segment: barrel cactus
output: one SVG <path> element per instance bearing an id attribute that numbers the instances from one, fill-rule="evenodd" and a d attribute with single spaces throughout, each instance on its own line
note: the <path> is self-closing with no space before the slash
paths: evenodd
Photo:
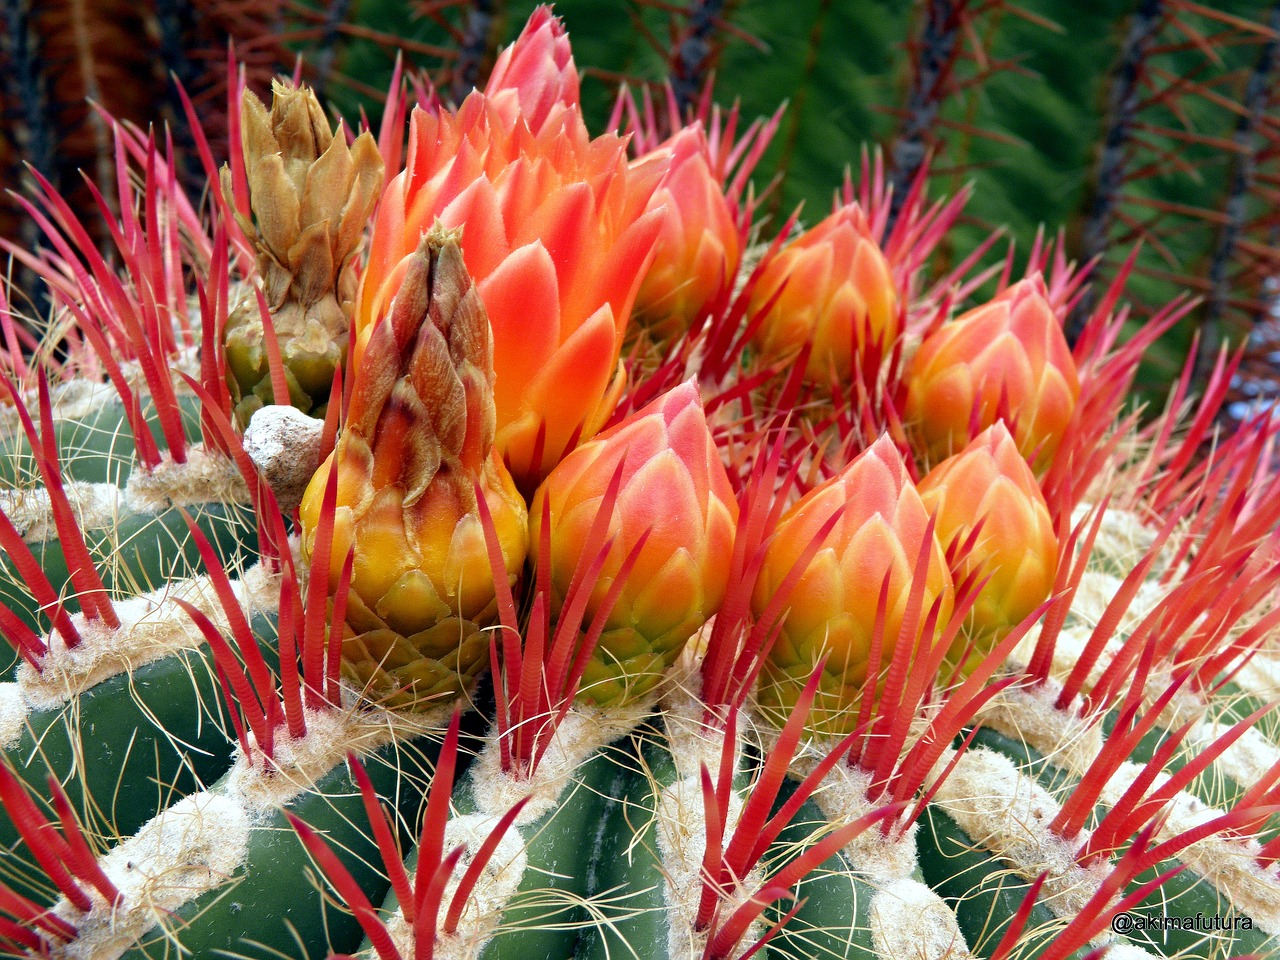
<path id="1" fill-rule="evenodd" d="M 0 950 L 6 956 L 327 958 L 1020 958 L 1280 956 L 1280 732 L 1275 727 L 1280 521 L 1275 420 L 1262 415 L 1225 434 L 1215 421 L 1237 362 L 1224 354 L 1197 396 L 1190 365 L 1161 412 L 1128 403 L 1141 354 L 1191 308 L 1182 299 L 1133 325 L 1122 278 L 1096 291 L 1074 345 L 1062 333 L 1090 278 L 1048 243 L 984 272 L 976 256 L 937 266 L 964 202 L 893 197 L 878 159 L 867 158 L 817 225 L 769 222 L 748 183 L 778 118 L 745 126 L 706 100 L 690 115 L 619 101 L 620 129 L 593 135 L 583 118 L 569 37 L 548 9 L 538 9 L 483 87 L 456 104 L 394 84 L 380 136 L 332 125 L 306 88 L 277 84 L 273 106 L 234 90 L 228 163 L 197 142 L 209 189 L 203 201 L 183 190 L 172 148 L 128 125 L 113 126 L 121 205 L 99 207 L 113 250 L 99 253 L 79 211 L 46 182 L 24 205 L 46 240 L 12 255 L 45 280 L 52 305 L 38 345 L 18 335 L 17 304 L 0 298 L 0 629 L 13 653 L 0 692 Z"/>

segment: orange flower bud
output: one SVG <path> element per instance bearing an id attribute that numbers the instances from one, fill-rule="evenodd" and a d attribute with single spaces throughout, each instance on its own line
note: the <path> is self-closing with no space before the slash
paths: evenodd
<path id="1" fill-rule="evenodd" d="M 1032 460 L 1036 473 L 1043 473 L 1050 463 L 1071 419 L 1079 392 L 1078 374 L 1059 322 L 1048 301 L 1043 279 L 1037 275 L 1014 284 L 991 302 L 967 312 L 924 339 L 908 368 L 905 415 L 923 454 L 935 463 L 964 447 L 972 437 L 970 430 L 975 411 L 978 431 L 1005 418 L 1021 453 Z"/>
<path id="2" fill-rule="evenodd" d="M 635 315 L 638 322 L 651 328 L 659 337 L 674 338 L 685 332 L 725 288 L 732 286 L 742 257 L 742 244 L 732 208 L 713 169 L 710 148 L 701 125 L 682 128 L 671 139 L 638 162 L 657 159 L 669 166 L 649 204 L 650 211 L 665 207 L 665 217 L 654 257 L 636 298 Z"/>
<path id="3" fill-rule="evenodd" d="M 493 327 L 497 445 L 520 488 L 528 495 L 574 444 L 595 434 L 611 416 L 625 382 L 619 359 L 623 335 L 661 224 L 661 212 L 644 212 L 662 171 L 656 164 L 626 165 L 624 140 L 613 135 L 588 140 L 575 106 L 553 107 L 536 127 L 506 99 L 472 93 L 457 112 L 413 112 L 407 168 L 387 186 L 377 213 L 356 318 L 361 337 L 387 312 L 422 233 L 437 219 L 448 226 L 464 226 L 461 249 Z M 508 60 L 507 75 L 528 68 L 521 56 Z M 522 110 L 530 107 L 523 86 L 515 98 Z"/>
<path id="4" fill-rule="evenodd" d="M 869 382 L 877 375 L 879 358 L 887 353 L 899 334 L 898 296 L 887 260 L 872 236 L 863 211 L 856 203 L 842 207 L 788 245 L 767 267 L 753 292 L 750 305 L 752 314 L 761 310 L 778 291 L 782 291 L 759 325 L 754 339 L 761 353 L 769 362 L 784 361 L 797 355 L 807 341 L 813 344 L 805 370 L 805 381 L 821 384 L 849 380 L 856 365 Z"/>
<path id="5" fill-rule="evenodd" d="M 1057 567 L 1059 546 L 1047 504 L 1032 472 L 1004 424 L 999 421 L 974 439 L 962 452 L 943 461 L 923 479 L 918 487 L 925 506 L 936 517 L 936 534 L 941 544 L 964 544 L 979 520 L 983 524 L 972 550 L 953 564 L 952 573 L 957 584 L 974 574 L 988 579 L 969 615 L 968 628 L 975 647 L 967 666 L 973 666 L 1010 629 L 1034 611 L 1050 595 Z M 958 636 L 952 653 L 959 655 L 967 640 Z"/>
<path id="6" fill-rule="evenodd" d="M 647 538 L 615 606 L 609 612 L 600 642 L 582 680 L 581 695 L 603 705 L 642 695 L 654 686 L 688 640 L 719 607 L 727 586 L 738 512 L 728 478 L 710 434 L 696 387 L 690 381 L 672 390 L 621 423 L 570 453 L 552 472 L 538 492 L 530 510 L 532 543 L 538 543 L 544 499 L 549 501 L 551 532 L 550 571 L 554 605 L 562 602 L 616 469 L 622 463 L 621 488 L 609 519 L 609 535 L 616 538 L 606 564 L 595 584 L 584 623 L 590 623 L 627 555 L 647 530 Z"/>
<path id="7" fill-rule="evenodd" d="M 347 552 L 354 548 L 353 574 L 347 604 L 343 657 L 346 676 L 387 704 L 412 704 L 463 690 L 488 663 L 488 641 L 480 629 L 497 620 L 494 579 L 477 506 L 477 483 L 492 515 L 509 579 L 514 582 L 528 552 L 526 508 L 494 446 L 492 345 L 483 305 L 463 266 L 455 232 L 438 227 L 424 238 L 420 252 L 411 260 L 388 317 L 373 329 L 355 376 L 347 419 L 333 453 L 311 481 L 301 507 L 304 552 L 313 551 L 330 471 L 338 472 L 330 578 L 331 590 L 338 581 Z"/>
<path id="8" fill-rule="evenodd" d="M 484 91 L 486 96 L 503 115 L 508 124 L 514 126 L 517 117 L 522 117 L 534 134 L 541 131 L 546 124 L 559 122 L 562 111 L 572 111 L 570 122 L 581 128 L 581 134 L 585 139 L 586 131 L 580 116 L 579 80 L 568 37 L 561 20 L 553 15 L 549 6 L 539 6 L 534 10 L 517 40 L 498 55 Z"/>
<path id="9" fill-rule="evenodd" d="M 785 578 L 837 509 L 845 509 L 808 564 L 789 597 L 781 630 L 761 674 L 759 701 L 767 713 L 780 719 L 788 715 L 818 663 L 827 656 L 812 717 L 811 726 L 827 734 L 852 729 L 861 692 L 866 682 L 880 594 L 887 573 L 889 580 L 881 664 L 888 665 L 902 628 L 915 571 L 930 519 L 894 444 L 884 436 L 835 477 L 811 491 L 784 514 L 769 547 L 751 600 L 754 614 L 762 617 Z M 945 623 L 952 609 L 952 582 L 942 550 L 934 537 L 923 596 L 923 612 L 941 597 L 939 624 Z M 916 637 L 914 643 L 932 643 L 936 638 Z"/>

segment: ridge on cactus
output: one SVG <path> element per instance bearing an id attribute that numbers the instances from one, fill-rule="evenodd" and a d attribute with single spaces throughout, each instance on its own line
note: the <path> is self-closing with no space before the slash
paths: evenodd
<path id="1" fill-rule="evenodd" d="M 308 89 L 280 84 L 271 109 L 229 83 L 227 173 L 195 130 L 210 203 L 195 203 L 178 175 L 188 158 L 132 126 L 111 125 L 121 204 L 82 211 L 40 177 L 23 205 L 43 240 L 5 248 L 48 287 L 47 340 L 23 337 L 12 292 L 0 299 L 0 630 L 13 652 L 0 689 L 0 955 L 13 957 L 496 960 L 1100 960 L 1280 957 L 1280 751 L 1272 707 L 1280 696 L 1280 420 L 1260 414 L 1229 433 L 1214 425 L 1240 360 L 1223 352 L 1197 398 L 1192 357 L 1159 413 L 1129 403 L 1141 355 L 1192 307 L 1183 297 L 1147 317 L 1125 301 L 1133 261 L 1102 289 L 1052 241 L 988 265 L 994 236 L 965 250 L 957 237 L 966 196 L 930 199 L 922 171 L 898 198 L 885 160 L 865 154 L 826 221 L 769 220 L 750 177 L 781 115 L 744 126 L 706 90 L 692 110 L 624 94 L 606 134 L 593 138 L 565 25 L 540 7 L 479 89 L 452 105 L 398 72 L 377 134 L 333 124 Z M 1178 922 L 1123 932 L 1106 924 L 1120 913 Z M 1070 350 L 1061 330 L 1074 311 L 1080 332 Z"/>

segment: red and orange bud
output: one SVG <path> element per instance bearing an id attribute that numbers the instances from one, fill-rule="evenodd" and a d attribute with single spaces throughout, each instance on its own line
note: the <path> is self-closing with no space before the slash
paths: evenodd
<path id="1" fill-rule="evenodd" d="M 969 638 L 974 644 L 967 667 L 974 665 L 995 643 L 1047 599 L 1052 589 L 1058 562 L 1059 545 L 1047 504 L 1032 472 L 1005 425 L 999 421 L 972 441 L 962 452 L 939 463 L 918 485 L 924 505 L 935 517 L 937 539 L 944 545 L 962 547 L 970 538 L 976 524 L 982 525 L 970 551 L 953 550 L 952 574 L 957 584 L 971 577 L 988 578 L 967 618 Z M 968 640 L 958 636 L 953 651 L 957 658 Z"/>
<path id="2" fill-rule="evenodd" d="M 532 542 L 538 543 L 544 499 L 550 507 L 550 577 L 555 605 L 562 602 L 614 475 L 621 463 L 620 491 L 609 517 L 609 536 L 616 538 L 592 593 L 585 623 L 594 617 L 624 560 L 642 536 L 646 538 L 616 603 L 608 612 L 604 631 L 582 681 L 580 696 L 605 705 L 640 696 L 654 687 L 688 640 L 718 609 L 727 587 L 738 513 L 737 504 L 709 430 L 696 386 L 685 382 L 571 454 L 555 468 L 539 490 L 530 510 Z"/>
<path id="3" fill-rule="evenodd" d="M 384 704 L 416 704 L 463 690 L 487 664 L 489 644 L 481 629 L 497 620 L 494 578 L 477 504 L 477 484 L 492 516 L 508 578 L 514 582 L 527 553 L 527 509 L 494 446 L 492 344 L 483 305 L 464 268 L 455 232 L 436 226 L 409 263 L 388 316 L 371 330 L 353 385 L 347 419 L 333 453 L 311 481 L 301 507 L 304 552 L 314 551 L 330 472 L 338 471 L 329 583 L 337 585 L 348 550 L 355 550 L 343 645 L 344 673 Z"/>
<path id="4" fill-rule="evenodd" d="M 701 125 L 683 128 L 664 144 L 638 162 L 658 160 L 666 166 L 666 173 L 649 203 L 649 210 L 665 209 L 665 218 L 653 261 L 637 295 L 635 311 L 636 320 L 664 338 L 674 338 L 690 328 L 700 314 L 708 310 L 722 292 L 732 286 L 742 257 L 742 241 L 732 207 L 713 168 L 710 147 Z"/>
<path id="5" fill-rule="evenodd" d="M 790 712 L 817 665 L 826 657 L 811 725 L 825 734 L 851 730 L 868 673 L 882 587 L 888 575 L 887 601 L 883 613 L 882 666 L 888 664 L 902 632 L 915 573 L 926 536 L 932 537 L 923 593 L 923 612 L 940 600 L 938 623 L 943 625 L 951 614 L 953 587 L 943 551 L 929 530 L 929 516 L 895 446 L 884 436 L 835 477 L 810 492 L 785 513 L 768 548 L 751 602 L 756 617 L 764 616 L 775 593 L 836 511 L 844 509 L 800 576 L 787 601 L 784 621 L 761 674 L 760 705 L 770 716 L 783 720 Z M 924 637 L 924 613 L 918 618 L 920 634 L 908 641 L 919 646 L 934 643 L 937 636 Z"/>
<path id="6" fill-rule="evenodd" d="M 1021 453 L 1032 461 L 1037 474 L 1049 466 L 1071 419 L 1079 392 L 1077 371 L 1059 321 L 1048 301 L 1043 278 L 1037 275 L 1014 284 L 989 303 L 971 310 L 924 339 L 908 368 L 905 414 L 921 453 L 934 463 L 962 449 L 977 433 L 1001 419 L 1006 421 Z"/>
<path id="7" fill-rule="evenodd" d="M 499 54 L 484 90 L 486 96 L 511 127 L 520 117 L 536 135 L 549 123 L 559 122 L 564 111 L 572 114 L 568 122 L 579 126 L 582 137 L 587 135 L 580 114 L 579 79 L 567 34 L 560 19 L 554 16 L 549 6 L 539 6 L 534 10 L 517 40 Z"/>
<path id="8" fill-rule="evenodd" d="M 812 343 L 804 378 L 811 383 L 847 382 L 857 368 L 870 383 L 876 378 L 880 358 L 892 347 L 900 331 L 899 299 L 888 262 L 871 233 L 865 214 L 856 203 L 842 207 L 791 243 L 767 265 L 751 297 L 750 310 L 754 316 L 778 296 L 756 329 L 755 342 L 763 357 L 770 363 L 794 358 L 808 342 Z"/>
<path id="9" fill-rule="evenodd" d="M 407 169 L 390 183 L 377 213 L 356 319 L 362 337 L 387 311 L 421 235 L 437 218 L 447 226 L 464 226 L 461 250 L 493 326 L 497 444 L 519 487 L 528 494 L 576 443 L 595 434 L 613 413 L 625 381 L 619 358 L 623 335 L 662 221 L 660 211 L 644 212 L 662 171 L 654 164 L 627 167 L 624 140 L 613 135 L 587 141 L 575 108 L 553 109 L 535 133 L 522 113 L 510 119 L 485 94 L 472 93 L 457 112 L 413 112 Z"/>

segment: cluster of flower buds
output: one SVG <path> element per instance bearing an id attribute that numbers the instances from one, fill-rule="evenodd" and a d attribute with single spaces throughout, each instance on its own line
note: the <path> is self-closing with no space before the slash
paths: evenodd
<path id="1" fill-rule="evenodd" d="M 456 111 L 413 111 L 407 168 L 392 180 L 379 205 L 356 320 L 363 338 L 390 309 L 421 233 L 437 220 L 463 229 L 461 245 L 466 266 L 486 307 L 493 330 L 497 445 L 521 491 L 529 497 L 554 465 L 579 442 L 597 433 L 613 412 L 626 380 L 618 360 L 632 305 L 662 224 L 662 212 L 645 210 L 663 170 L 659 162 L 627 166 L 624 139 L 610 135 L 588 139 L 577 102 L 576 75 L 560 23 L 543 16 L 517 41 L 544 55 L 508 54 L 485 91 L 472 93 Z"/>
<path id="2" fill-rule="evenodd" d="M 578 695 L 606 706 L 652 691 L 690 637 L 718 611 L 730 580 L 739 508 L 693 379 L 605 431 L 627 378 L 618 356 L 630 322 L 663 339 L 696 336 L 709 311 L 739 309 L 755 327 L 755 348 L 767 363 L 783 363 L 808 350 L 803 379 L 820 387 L 859 377 L 872 385 L 905 332 L 905 301 L 863 208 L 851 201 L 768 257 L 742 304 L 730 309 L 728 292 L 741 268 L 743 236 L 701 127 L 693 123 L 628 165 L 620 137 L 589 138 L 581 115 L 576 71 L 561 24 L 540 8 L 514 46 L 501 54 L 489 85 L 454 109 L 414 112 L 407 163 L 380 199 L 356 317 L 355 385 L 336 452 L 313 481 L 301 512 L 310 550 L 326 499 L 336 504 L 330 581 L 336 583 L 348 549 L 355 552 L 344 648 L 349 675 L 385 701 L 410 702 L 464 688 L 485 664 L 497 596 L 476 493 L 489 509 L 509 584 L 519 579 L 529 544 L 554 617 L 569 603 L 586 603 L 574 615 L 600 632 Z M 917 489 L 901 448 L 885 435 L 779 516 L 748 592 L 756 619 L 780 613 L 760 679 L 759 703 L 779 720 L 790 712 L 818 663 L 824 664 L 811 725 L 831 733 L 852 727 L 864 689 L 907 643 L 912 663 L 939 642 L 962 585 L 983 585 L 948 658 L 981 657 L 1048 596 L 1058 563 L 1058 541 L 1034 472 L 1050 462 L 1072 416 L 1080 386 L 1042 279 L 1034 276 L 934 331 L 914 350 L 901 389 L 903 423 L 929 473 Z M 576 576 L 595 568 L 587 600 L 574 599 Z"/>

